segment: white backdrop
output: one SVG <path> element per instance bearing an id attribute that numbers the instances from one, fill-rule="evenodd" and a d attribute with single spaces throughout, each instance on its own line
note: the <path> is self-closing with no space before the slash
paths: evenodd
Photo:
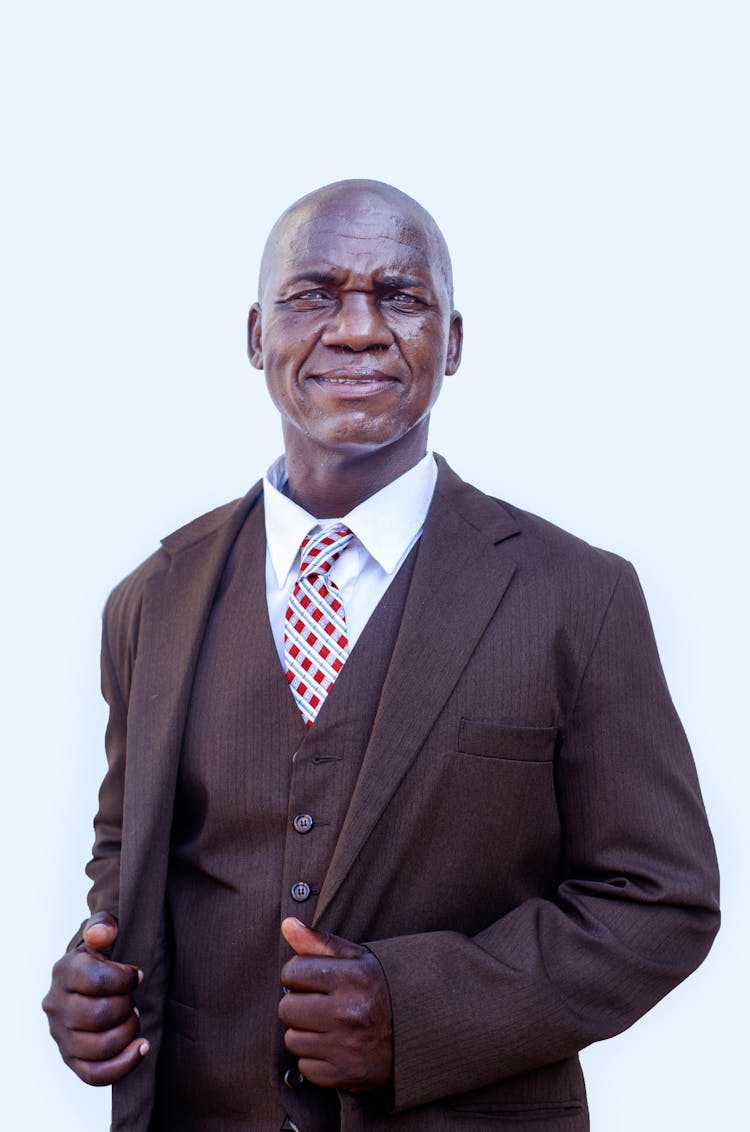
<path id="1" fill-rule="evenodd" d="M 108 590 L 168 532 L 196 514 L 245 491 L 280 449 L 280 434 L 260 376 L 244 360 L 244 320 L 266 231 L 284 205 L 319 184 L 350 175 L 388 179 L 433 211 L 453 250 L 458 304 L 466 318 L 463 368 L 447 383 L 433 422 L 433 443 L 465 478 L 634 560 L 648 596 L 667 676 L 693 744 L 723 868 L 725 925 L 701 971 L 630 1031 L 585 1053 L 594 1132 L 730 1129 L 745 1110 L 748 921 L 746 808 L 747 590 L 748 174 L 748 6 L 742 2 L 412 2 L 407 5 L 200 2 L 24 2 L 2 15 L 0 62 L 4 123 L 2 195 L 3 519 L 3 713 L 5 748 L 2 811 L 4 1011 L 0 1029 L 3 1126 L 14 1129 L 105 1129 L 109 1097 L 78 1083 L 59 1061 L 39 1006 L 51 966 L 83 914 L 93 809 L 102 768 L 103 710 L 98 698 L 98 617 Z"/>

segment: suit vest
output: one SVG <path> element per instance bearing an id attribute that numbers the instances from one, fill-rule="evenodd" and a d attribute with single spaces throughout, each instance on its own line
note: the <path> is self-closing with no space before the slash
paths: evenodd
<path id="1" fill-rule="evenodd" d="M 172 965 L 151 1132 L 220 1132 L 280 1129 L 287 1112 L 305 1132 L 329 1132 L 339 1124 L 338 1094 L 306 1083 L 291 1089 L 283 1079 L 294 1081 L 294 1062 L 285 1049 L 277 1009 L 281 992 L 280 969 L 292 953 L 280 936 L 280 919 L 292 914 L 309 924 L 358 776 L 396 640 L 417 551 L 411 553 L 368 622 L 311 729 L 306 730 L 282 671 L 269 623 L 265 592 L 265 540 L 263 508 L 253 508 L 229 555 L 201 647 L 186 724 L 178 778 L 167 887 L 167 916 Z"/>

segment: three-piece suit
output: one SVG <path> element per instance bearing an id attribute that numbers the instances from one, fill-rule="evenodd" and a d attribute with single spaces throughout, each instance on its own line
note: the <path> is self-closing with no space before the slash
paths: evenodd
<path id="1" fill-rule="evenodd" d="M 113 1129 L 134 1131 L 279 1129 L 287 1114 L 303 1132 L 517 1128 L 528 1124 L 537 1132 L 582 1132 L 589 1124 L 577 1051 L 628 1026 L 703 960 L 718 923 L 716 862 L 690 752 L 667 690 L 638 581 L 630 565 L 465 484 L 440 460 L 437 486 L 423 532 L 355 646 L 313 727 L 306 731 L 279 664 L 265 607 L 263 489 L 183 527 L 112 593 L 103 617 L 103 689 L 109 704 L 108 767 L 97 814 L 90 905 L 119 916 L 116 959 L 140 966 L 146 975 L 136 998 L 152 1049 L 139 1068 L 113 1088 Z M 391 1090 L 375 1094 L 337 1094 L 300 1081 L 276 1015 L 282 965 L 291 953 L 278 932 L 287 914 L 367 945 L 383 965 L 393 1009 L 394 1077 Z"/>

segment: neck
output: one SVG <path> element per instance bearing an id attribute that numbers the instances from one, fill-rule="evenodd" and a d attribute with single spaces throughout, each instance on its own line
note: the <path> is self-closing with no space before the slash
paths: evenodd
<path id="1" fill-rule="evenodd" d="M 287 446 L 286 455 L 288 481 L 286 492 L 292 500 L 311 514 L 320 519 L 342 517 L 418 463 L 425 454 L 426 448 L 400 453 L 373 453 L 355 456 L 334 452 L 317 453 L 316 460 L 302 459 Z"/>

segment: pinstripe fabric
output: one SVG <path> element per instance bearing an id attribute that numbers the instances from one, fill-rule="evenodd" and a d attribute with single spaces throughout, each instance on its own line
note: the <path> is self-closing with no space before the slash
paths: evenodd
<path id="1" fill-rule="evenodd" d="M 136 997 L 153 1054 L 113 1089 L 113 1129 L 131 1132 L 229 1132 L 229 1128 L 280 1128 L 286 1113 L 305 1132 L 443 1132 L 533 1126 L 535 1132 L 585 1132 L 590 1126 L 576 1050 L 626 1028 L 702 960 L 718 925 L 716 861 L 689 750 L 667 693 L 642 596 L 631 567 L 532 516 L 479 494 L 443 465 L 407 587 L 386 594 L 390 633 L 375 613 L 312 729 L 306 730 L 280 671 L 265 606 L 262 508 L 258 491 L 176 533 L 114 592 L 105 611 L 102 680 L 110 710 L 107 775 L 100 794 L 89 906 L 118 913 L 121 926 L 114 957 L 146 971 Z M 393 1007 L 394 1073 L 392 1096 L 334 1094 L 306 1089 L 279 1091 L 285 1055 L 277 1017 L 280 917 L 300 912 L 288 885 L 303 879 L 311 885 L 305 920 L 367 945 L 383 966 Z M 180 1006 L 171 1025 L 159 948 L 168 859 L 174 947 L 169 998 Z M 155 1078 L 166 1103 L 167 1123 L 149 1122 Z M 314 829 L 303 836 L 293 829 L 297 812 L 314 816 Z M 237 1116 L 249 1095 L 259 1114 Z"/>
<path id="2" fill-rule="evenodd" d="M 281 967 L 290 953 L 278 934 L 281 917 L 294 914 L 311 924 L 355 787 L 400 625 L 416 553 L 403 565 L 352 652 L 312 729 L 306 729 L 288 688 L 276 652 L 265 605 L 263 512 L 259 507 L 244 524 L 225 567 L 198 658 L 182 747 L 174 811 L 167 899 L 173 945 L 164 1037 L 159 1055 L 157 1108 L 148 1132 L 276 1132 L 286 1115 L 304 1132 L 331 1132 L 339 1126 L 337 1093 L 308 1087 L 291 1090 L 282 1077 L 293 1061 L 283 1045 L 283 1030 L 277 1016 Z M 300 836 L 291 820 L 299 812 L 313 814 L 314 827 Z M 311 897 L 299 904 L 290 889 L 300 879 L 310 883 Z"/>

